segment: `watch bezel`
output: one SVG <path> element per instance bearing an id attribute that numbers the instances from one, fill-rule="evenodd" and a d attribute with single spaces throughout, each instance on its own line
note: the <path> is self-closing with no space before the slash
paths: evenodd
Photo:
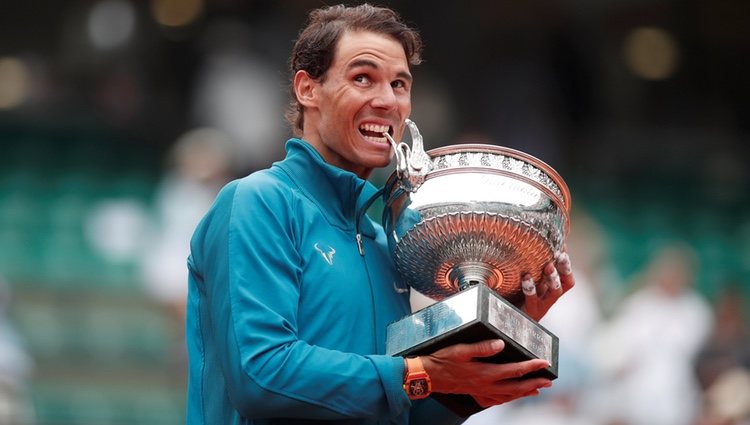
<path id="1" fill-rule="evenodd" d="M 430 388 L 430 383 L 426 376 L 422 377 L 415 377 L 407 381 L 407 394 L 413 399 L 419 399 L 428 397 L 431 393 Z"/>

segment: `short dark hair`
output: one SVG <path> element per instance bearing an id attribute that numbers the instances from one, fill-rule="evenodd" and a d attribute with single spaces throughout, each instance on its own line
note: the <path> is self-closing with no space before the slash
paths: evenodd
<path id="1" fill-rule="evenodd" d="M 303 107 L 297 100 L 293 84 L 295 74 L 300 70 L 305 70 L 313 79 L 321 80 L 331 65 L 337 44 L 344 32 L 348 30 L 368 31 L 393 37 L 402 44 L 409 65 L 414 66 L 421 63 L 422 42 L 419 33 L 405 24 L 397 13 L 391 9 L 364 4 L 356 6 L 347 7 L 342 4 L 313 10 L 310 14 L 307 24 L 300 33 L 293 48 L 290 59 L 291 82 L 290 87 L 290 102 L 286 113 L 286 117 L 295 135 L 300 135 L 303 129 Z"/>

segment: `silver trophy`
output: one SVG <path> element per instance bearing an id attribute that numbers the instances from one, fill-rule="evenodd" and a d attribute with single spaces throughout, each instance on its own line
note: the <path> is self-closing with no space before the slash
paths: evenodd
<path id="1" fill-rule="evenodd" d="M 552 168 L 537 158 L 516 150 L 492 145 L 476 144 L 451 145 L 424 152 L 422 138 L 416 125 L 407 119 L 413 146 L 396 142 L 386 134 L 395 151 L 396 169 L 385 184 L 383 223 L 397 270 L 408 285 L 437 302 L 388 326 L 386 348 L 387 354 L 403 356 L 428 354 L 450 345 L 501 337 L 507 348 L 487 361 L 500 363 L 539 358 L 549 361 L 550 366 L 533 375 L 556 379 L 558 369 L 558 338 L 519 309 L 524 297 L 520 282 L 522 276 L 528 272 L 537 282 L 542 279 L 544 265 L 553 260 L 563 248 L 569 225 L 570 195 L 566 184 Z M 463 415 L 480 409 L 467 395 L 464 400 L 457 397 L 442 397 L 442 402 Z"/>

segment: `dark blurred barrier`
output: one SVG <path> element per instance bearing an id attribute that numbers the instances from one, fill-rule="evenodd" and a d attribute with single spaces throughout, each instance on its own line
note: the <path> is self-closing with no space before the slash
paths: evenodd
<path id="1" fill-rule="evenodd" d="M 728 201 L 714 198 L 712 194 L 717 188 L 706 187 L 706 183 L 701 176 L 680 174 L 676 175 L 661 175 L 653 173 L 646 173 L 637 177 L 618 179 L 602 185 L 600 181 L 580 181 L 573 184 L 574 202 L 578 202 L 600 222 L 606 234 L 610 258 L 621 277 L 627 280 L 644 266 L 652 255 L 664 246 L 676 242 L 685 242 L 696 251 L 698 261 L 695 282 L 698 290 L 710 298 L 714 298 L 727 284 L 741 282 L 750 270 L 750 197 L 746 194 Z M 750 285 L 742 285 L 746 295 L 750 297 Z"/>

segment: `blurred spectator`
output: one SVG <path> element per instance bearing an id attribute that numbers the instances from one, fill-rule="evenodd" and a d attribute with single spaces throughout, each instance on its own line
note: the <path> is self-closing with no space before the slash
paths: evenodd
<path id="1" fill-rule="evenodd" d="M 696 362 L 696 370 L 699 381 L 704 391 L 703 410 L 699 425 L 723 425 L 743 423 L 750 423 L 750 334 L 745 315 L 746 300 L 738 285 L 724 285 L 725 289 L 718 297 L 715 310 L 716 322 L 709 340 L 704 346 Z"/>
<path id="2" fill-rule="evenodd" d="M 737 367 L 722 373 L 705 392 L 704 412 L 697 422 L 698 425 L 745 425 L 750 424 L 750 372 L 747 368 Z"/>
<path id="3" fill-rule="evenodd" d="M 700 389 L 693 371 L 693 365 L 699 351 L 708 338 L 712 322 L 710 306 L 692 287 L 697 265 L 693 251 L 683 245 L 669 245 L 658 251 L 644 271 L 642 283 L 623 303 L 610 322 L 603 326 L 596 338 L 593 352 L 600 379 L 596 386 L 592 407 L 602 423 L 636 425 L 687 425 L 695 420 L 700 402 Z"/>
<path id="4" fill-rule="evenodd" d="M 177 141 L 171 153 L 168 166 L 156 192 L 154 206 L 155 216 L 150 230 L 146 236 L 146 242 L 140 266 L 146 291 L 158 302 L 164 306 L 175 319 L 175 325 L 181 340 L 184 324 L 184 312 L 187 293 L 187 260 L 190 238 L 199 221 L 209 208 L 219 190 L 230 178 L 230 168 L 231 152 L 223 132 L 206 128 L 189 131 Z"/>
<path id="5" fill-rule="evenodd" d="M 284 144 L 277 141 L 283 140 L 287 130 L 284 121 L 277 112 L 284 109 L 287 93 L 287 86 L 267 57 L 261 53 L 259 36 L 254 33 L 251 27 L 236 20 L 218 19 L 209 24 L 201 41 L 202 63 L 197 72 L 191 105 L 193 120 L 199 124 L 221 130 L 236 153 L 231 159 L 233 166 L 246 171 L 265 167 L 271 162 L 284 157 Z"/>
<path id="6" fill-rule="evenodd" d="M 26 352 L 16 331 L 10 322 L 7 314 L 7 310 L 10 304 L 10 289 L 0 277 L 0 424 L 7 425 L 29 425 L 33 423 L 33 415 L 26 393 L 32 369 L 32 361 Z"/>

